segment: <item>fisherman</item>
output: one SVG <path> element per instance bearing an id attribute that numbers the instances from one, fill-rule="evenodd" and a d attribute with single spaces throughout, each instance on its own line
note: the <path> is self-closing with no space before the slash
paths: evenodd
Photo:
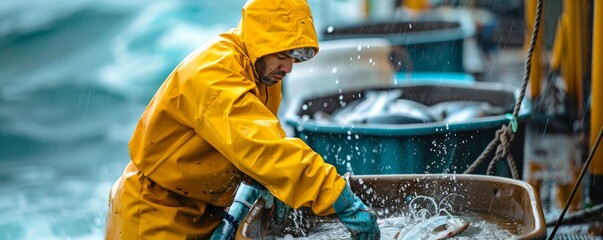
<path id="1" fill-rule="evenodd" d="M 185 58 L 168 77 L 156 93 L 141 117 L 129 143 L 131 160 L 111 190 L 106 232 L 106 239 L 207 239 L 221 222 L 241 183 L 261 185 L 275 201 L 293 208 L 308 207 L 316 215 L 336 214 L 355 239 L 378 239 L 380 235 L 375 213 L 353 194 L 345 179 L 337 173 L 335 167 L 329 164 L 300 139 L 287 137 L 277 118 L 277 111 L 280 103 L 282 80 L 292 69 L 293 63 L 307 61 L 318 52 L 318 42 L 310 9 L 306 0 L 249 0 L 242 9 L 242 18 L 238 26 L 220 35 Z"/>

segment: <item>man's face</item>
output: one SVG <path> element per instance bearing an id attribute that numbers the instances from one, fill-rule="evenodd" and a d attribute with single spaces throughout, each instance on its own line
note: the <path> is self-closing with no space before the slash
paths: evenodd
<path id="1" fill-rule="evenodd" d="M 280 81 L 285 77 L 287 73 L 291 72 L 293 63 L 296 62 L 294 58 L 290 57 L 284 53 L 280 52 L 263 56 L 256 62 L 256 70 L 259 76 L 260 83 L 268 86 L 272 86 Z"/>

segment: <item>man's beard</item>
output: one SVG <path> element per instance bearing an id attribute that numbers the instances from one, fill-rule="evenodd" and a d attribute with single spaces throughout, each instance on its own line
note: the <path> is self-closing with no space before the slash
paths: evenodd
<path id="1" fill-rule="evenodd" d="M 264 76 L 260 76 L 259 81 L 261 84 L 265 85 L 270 86 L 274 85 L 278 83 L 278 80 L 274 80 L 270 77 L 273 76 L 281 76 L 283 77 L 287 74 L 285 72 L 278 70 L 276 70 Z"/>
<path id="2" fill-rule="evenodd" d="M 270 76 L 283 76 L 283 77 L 287 74 L 283 71 L 277 70 L 276 69 L 273 71 L 269 73 L 264 74 L 266 70 L 266 66 L 264 62 L 260 61 L 259 60 L 256 64 L 256 70 L 258 74 L 260 84 L 267 85 L 265 86 L 270 86 L 274 85 L 279 82 L 277 81 L 272 80 Z"/>

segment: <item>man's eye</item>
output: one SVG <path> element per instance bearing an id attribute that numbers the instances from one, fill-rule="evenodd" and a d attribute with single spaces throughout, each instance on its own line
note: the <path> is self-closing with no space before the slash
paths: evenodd
<path id="1" fill-rule="evenodd" d="M 277 57 L 282 60 L 282 59 L 286 59 L 288 56 L 284 54 L 278 54 Z"/>

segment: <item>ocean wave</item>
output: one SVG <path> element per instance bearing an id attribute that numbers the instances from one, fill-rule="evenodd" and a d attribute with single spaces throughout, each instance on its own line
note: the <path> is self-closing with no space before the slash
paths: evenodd
<path id="1" fill-rule="evenodd" d="M 3 134 L 0 138 L 0 142 L 8 136 L 17 136 L 39 142 L 57 142 L 68 143 L 93 138 L 106 138 L 114 140 L 124 140 L 129 138 L 138 117 L 142 112 L 144 105 L 127 101 L 123 98 L 106 90 L 89 86 L 65 85 L 58 88 L 47 88 L 37 89 L 26 94 L 22 94 L 22 98 L 6 100 L 0 106 L 0 118 L 4 129 Z"/>
<path id="2" fill-rule="evenodd" d="M 100 85 L 112 91 L 137 101 L 147 102 L 159 86 L 177 64 L 187 55 L 196 48 L 222 32 L 236 25 L 238 18 L 233 18 L 229 21 L 214 21 L 219 17 L 217 13 L 212 11 L 206 4 L 196 4 L 181 2 L 159 2 L 149 6 L 141 11 L 132 23 L 116 36 L 112 44 L 112 53 L 116 60 L 104 66 L 99 70 L 97 76 Z"/>
<path id="3" fill-rule="evenodd" d="M 4 0 L 0 6 L 0 38 L 10 34 L 15 34 L 31 32 L 51 26 L 57 21 L 84 9 L 93 9 L 112 12 L 119 11 L 133 11 L 151 2 L 151 0 L 131 0 L 127 1 L 117 0 L 106 0 L 102 1 L 90 0 L 63 0 L 59 2 L 52 0 Z"/>

